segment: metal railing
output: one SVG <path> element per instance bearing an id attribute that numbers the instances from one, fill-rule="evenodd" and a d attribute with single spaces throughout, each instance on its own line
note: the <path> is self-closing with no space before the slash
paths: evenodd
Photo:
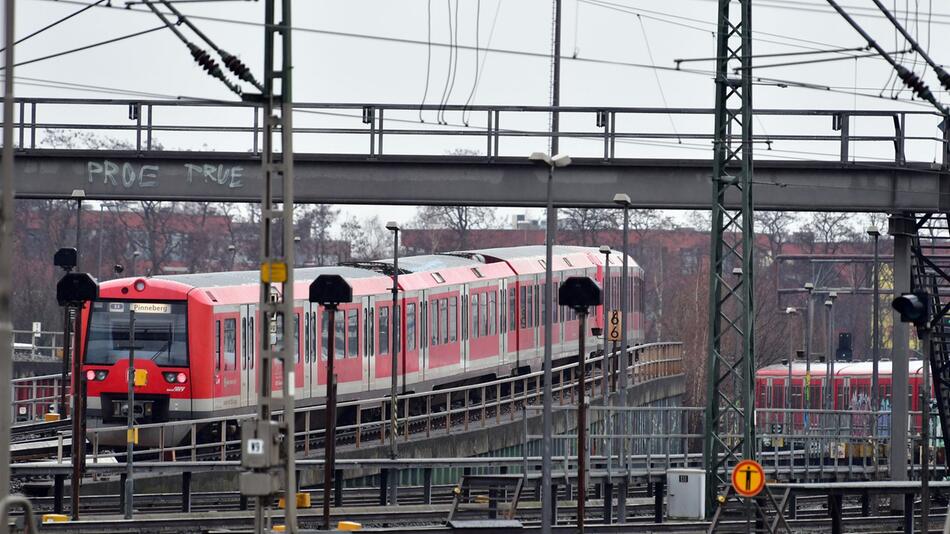
<path id="1" fill-rule="evenodd" d="M 13 399 L 12 404 L 12 421 L 19 423 L 34 421 L 43 419 L 46 414 L 57 410 L 61 398 L 63 386 L 61 374 L 16 378 L 11 381 Z M 71 404 L 70 385 L 68 382 L 71 375 L 67 375 L 66 392 L 66 405 L 67 414 Z"/>
<path id="2" fill-rule="evenodd" d="M 565 141 L 585 141 L 571 148 L 572 155 L 605 160 L 644 157 L 642 147 L 649 147 L 656 158 L 657 148 L 666 148 L 678 157 L 691 150 L 704 159 L 711 153 L 713 110 L 705 108 L 668 108 L 572 106 L 481 106 L 360 103 L 300 103 L 295 104 L 294 133 L 301 137 L 298 152 L 307 153 L 307 143 L 314 137 L 329 136 L 335 140 L 356 138 L 352 144 L 333 143 L 341 152 L 376 157 L 387 155 L 422 155 L 453 157 L 447 150 L 466 143 L 466 150 L 454 154 L 461 160 L 525 154 L 524 142 L 546 141 L 554 135 Z M 19 98 L 16 107 L 17 146 L 21 149 L 44 148 L 42 137 L 38 142 L 36 133 L 47 130 L 116 132 L 129 136 L 123 141 L 138 153 L 170 148 L 158 144 L 157 133 L 183 141 L 177 150 L 209 150 L 209 144 L 223 151 L 259 153 L 262 146 L 262 120 L 259 108 L 254 103 L 182 100 L 136 100 L 37 98 Z M 949 164 L 950 128 L 934 136 L 940 116 L 932 111 L 877 110 L 758 109 L 754 112 L 760 127 L 752 140 L 766 148 L 761 152 L 776 159 L 837 161 L 843 163 L 882 163 L 904 165 L 913 160 L 929 164 L 938 151 L 941 163 Z M 887 144 L 889 156 L 858 155 L 858 146 Z M 549 131 L 546 116 L 558 109 L 563 128 L 555 135 Z M 458 118 L 457 122 L 419 120 L 434 113 Z M 417 138 L 428 137 L 432 152 L 419 153 Z M 89 116 L 87 120 L 64 121 L 68 116 Z M 433 136 L 443 138 L 445 146 L 431 140 Z M 43 121 L 42 116 L 60 119 Z"/>
<path id="3" fill-rule="evenodd" d="M 541 405 L 541 372 L 539 371 L 482 384 L 403 395 L 399 397 L 399 438 L 404 441 L 428 438 L 439 435 L 452 435 L 507 422 L 515 422 L 524 405 Z M 201 461 L 221 461 L 238 458 L 240 453 L 239 422 L 254 416 L 244 415 L 138 425 L 140 438 L 156 444 L 135 448 L 134 457 L 146 459 Z M 387 444 L 390 402 L 389 396 L 338 403 L 339 414 L 351 413 L 354 421 L 336 426 L 336 437 L 338 448 L 364 449 Z M 682 343 L 655 343 L 632 347 L 629 352 L 627 369 L 629 385 L 682 374 Z M 295 434 L 296 449 L 305 455 L 322 450 L 325 431 L 315 423 L 323 420 L 324 405 L 298 408 L 298 430 Z M 90 463 L 116 456 L 106 444 L 125 439 L 127 427 L 123 426 L 88 428 L 87 435 L 92 444 L 92 452 L 87 458 Z M 552 386 L 558 405 L 574 403 L 578 365 L 569 364 L 553 369 L 555 380 Z M 602 356 L 589 359 L 587 383 L 602 390 L 610 380 L 617 381 L 618 372 L 606 375 L 599 371 Z M 216 439 L 203 441 L 198 438 L 199 434 L 209 435 L 209 430 Z M 188 436 L 186 443 L 175 443 L 182 436 Z M 619 365 L 611 364 L 610 369 L 619 369 Z"/>
<path id="4" fill-rule="evenodd" d="M 13 330 L 13 344 L 14 352 L 19 356 L 24 356 L 27 354 L 34 357 L 40 357 L 46 359 L 62 359 L 63 353 L 62 332 L 52 331 L 42 331 L 36 332 L 28 330 Z"/>

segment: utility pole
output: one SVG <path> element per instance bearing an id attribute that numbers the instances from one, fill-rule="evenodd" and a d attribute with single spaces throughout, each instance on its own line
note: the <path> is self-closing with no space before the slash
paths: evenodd
<path id="1" fill-rule="evenodd" d="M 275 493 L 282 487 L 285 500 L 285 532 L 297 534 L 294 407 L 295 323 L 294 301 L 293 170 L 291 0 L 265 0 L 264 80 L 263 95 L 245 98 L 262 102 L 264 116 L 262 162 L 264 185 L 261 203 L 261 279 L 260 300 L 261 336 L 257 418 L 242 424 L 242 465 L 248 470 L 241 474 L 240 484 L 242 494 L 255 497 L 254 531 L 261 534 L 269 530 L 265 513 Z M 283 389 L 279 397 L 272 390 L 272 370 L 276 362 L 282 371 Z M 284 411 L 281 422 L 272 420 L 274 407 Z M 276 209 L 275 190 L 281 186 L 280 209 Z M 275 65 L 278 52 L 282 63 L 278 70 Z M 277 332 L 282 332 L 282 338 L 273 339 Z M 275 11 L 280 4 L 280 21 Z M 280 239 L 274 234 L 279 227 Z M 275 149 L 279 139 L 280 153 Z"/>
<path id="2" fill-rule="evenodd" d="M 4 0 L 4 55 L 3 108 L 2 143 L 2 159 L 0 165 L 2 188 L 0 199 L 0 352 L 0 398 L 8 400 L 12 398 L 11 388 L 13 352 L 12 316 L 10 307 L 12 263 L 14 252 L 13 230 L 14 218 L 14 144 L 13 135 L 14 113 L 14 44 L 15 0 Z M 9 493 L 10 467 L 10 454 L 9 449 L 11 426 L 11 414 L 9 409 L 1 409 L 0 414 L 0 501 L 7 500 Z"/>
<path id="3" fill-rule="evenodd" d="M 753 170 L 752 137 L 752 53 L 751 0 L 738 0 L 738 13 L 730 13 L 730 0 L 719 0 L 718 6 L 715 116 L 709 309 L 709 339 L 707 357 L 707 403 L 704 448 L 707 513 L 712 515 L 717 505 L 716 497 L 728 481 L 728 466 L 743 458 L 754 458 L 755 451 L 753 418 L 754 402 L 752 385 L 754 373 L 753 320 L 753 217 L 752 180 Z M 736 266 L 738 278 L 726 277 L 725 269 Z M 732 64 L 738 64 L 739 78 L 730 77 Z M 727 198 L 730 203 L 739 200 L 739 209 L 726 208 Z"/>

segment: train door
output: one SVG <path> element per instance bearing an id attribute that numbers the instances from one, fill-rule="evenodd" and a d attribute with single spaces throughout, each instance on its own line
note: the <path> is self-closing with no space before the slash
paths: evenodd
<path id="1" fill-rule="evenodd" d="M 375 311 L 375 298 L 372 296 L 368 296 L 363 299 L 362 317 L 363 321 L 363 353 L 361 370 L 363 379 L 363 391 L 369 391 L 375 388 L 375 384 L 375 323 L 376 314 Z"/>
<path id="2" fill-rule="evenodd" d="M 404 363 L 401 367 L 409 382 L 417 382 L 421 380 L 419 351 L 420 352 L 418 331 L 419 325 L 419 297 L 406 295 L 401 303 L 403 308 L 403 318 L 402 329 L 403 333 L 400 353 Z"/>
<path id="3" fill-rule="evenodd" d="M 254 323 L 254 314 L 250 305 L 242 305 L 240 308 L 240 361 L 241 391 L 242 392 L 241 403 L 244 407 L 256 403 L 255 389 L 256 389 L 255 377 L 253 369 L 253 359 L 256 352 L 254 349 L 254 337 L 253 333 Z"/>
<path id="4" fill-rule="evenodd" d="M 316 353 L 312 350 L 313 346 L 312 341 L 312 310 L 315 305 L 306 301 L 303 306 L 302 319 L 302 338 L 303 342 L 302 359 L 302 398 L 307 399 L 313 399 L 315 392 L 313 380 L 314 368 L 313 363 Z"/>
<path id="5" fill-rule="evenodd" d="M 215 410 L 224 410 L 237 408 L 242 401 L 241 379 L 241 370 L 238 364 L 240 353 L 237 341 L 240 311 L 219 314 L 215 316 L 214 325 L 214 400 L 213 404 Z"/>

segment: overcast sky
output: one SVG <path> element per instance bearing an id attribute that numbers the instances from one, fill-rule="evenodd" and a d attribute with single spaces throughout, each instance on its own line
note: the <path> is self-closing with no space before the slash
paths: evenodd
<path id="1" fill-rule="evenodd" d="M 436 44 L 450 42 L 455 31 L 461 45 L 480 46 L 549 55 L 552 33 L 552 0 L 295 0 L 294 5 L 294 99 L 299 102 L 368 102 L 414 104 L 438 104 L 446 92 L 451 104 L 481 104 L 548 105 L 550 96 L 550 58 L 533 55 L 459 50 L 451 93 L 445 89 L 451 49 Z M 711 57 L 715 50 L 716 0 L 563 0 L 561 104 L 579 106 L 712 107 L 714 94 L 710 61 L 683 64 L 694 73 L 663 70 L 674 66 L 674 59 Z M 231 100 L 237 99 L 219 82 L 204 74 L 172 32 L 163 30 L 117 43 L 16 68 L 17 95 L 98 98 L 142 98 L 140 93 Z M 755 108 L 887 109 L 930 110 L 902 92 L 898 101 L 875 98 L 883 89 L 886 98 L 896 93 L 889 89 L 890 67 L 877 57 L 758 70 L 755 75 L 834 88 L 830 91 L 771 84 L 755 86 Z M 754 4 L 755 55 L 860 47 L 866 44 L 823 0 L 757 0 Z M 18 45 L 17 62 L 159 26 L 159 19 L 137 4 L 131 10 L 95 7 Z M 179 8 L 220 46 L 242 58 L 259 77 L 262 70 L 263 2 L 236 1 L 181 4 Z M 950 55 L 950 7 L 926 0 L 886 0 L 939 63 Z M 21 37 L 81 8 L 93 0 L 19 0 L 16 33 Z M 851 13 L 889 51 L 909 48 L 869 0 L 841 0 Z M 625 156 L 709 158 L 708 141 L 672 140 L 621 146 Z M 387 140 L 387 150 L 439 155 L 458 146 L 483 149 L 482 139 L 416 137 Z M 711 132 L 709 119 L 655 114 L 620 127 L 675 134 Z M 159 136 L 166 148 L 250 149 L 248 136 L 191 136 L 168 133 Z M 829 117 L 809 120 L 765 117 L 756 121 L 756 132 L 833 134 Z M 757 157 L 791 159 L 836 157 L 836 143 L 806 145 L 776 142 L 771 153 L 758 146 Z M 366 149 L 367 138 L 310 136 L 295 141 L 297 151 L 358 152 Z M 248 115 L 167 110 L 156 123 L 249 124 Z M 124 121 L 125 109 L 88 108 L 85 114 L 63 110 L 40 120 Z M 413 208 L 348 207 L 349 214 L 410 218 Z M 860 158 L 889 158 L 893 152 L 888 143 L 860 143 L 851 150 Z M 547 148 L 544 138 L 507 141 L 502 154 L 514 155 Z M 358 119 L 317 116 L 295 119 L 298 124 L 361 127 Z M 851 133 L 884 135 L 893 130 L 886 118 L 853 124 Z M 575 140 L 561 145 L 571 155 L 596 155 L 603 148 L 599 141 Z M 924 137 L 937 135 L 935 117 L 910 118 L 907 131 Z M 909 145 L 909 159 L 931 161 L 937 144 L 923 140 Z M 594 131 L 593 115 L 565 116 L 564 129 Z M 507 120 L 507 127 L 546 129 L 546 115 Z M 446 122 L 483 127 L 485 117 L 446 113 Z M 832 57 L 823 55 L 759 58 L 756 65 Z M 903 63 L 923 74 L 922 61 L 906 53 Z M 81 91 L 60 86 L 62 82 L 114 89 Z M 325 33 L 334 32 L 418 41 L 401 42 Z M 929 70 L 925 77 L 935 92 L 939 85 Z M 417 112 L 407 112 L 398 118 L 419 121 Z M 436 121 L 435 111 L 422 116 L 428 125 Z M 477 70 L 480 83 L 472 95 Z"/>

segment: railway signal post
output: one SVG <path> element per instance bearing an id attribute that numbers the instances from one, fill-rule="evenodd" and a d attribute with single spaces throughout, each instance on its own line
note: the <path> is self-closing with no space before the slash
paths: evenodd
<path id="1" fill-rule="evenodd" d="M 585 333 L 587 316 L 589 307 L 600 305 L 602 300 L 601 289 L 594 281 L 587 277 L 570 277 L 561 284 L 558 295 L 560 304 L 573 308 L 579 317 L 578 326 L 578 371 L 577 375 L 578 387 L 577 442 L 578 465 L 577 518 L 578 532 L 584 534 L 585 509 L 587 484 L 586 479 L 586 441 L 587 437 L 586 376 L 586 362 Z"/>
<path id="2" fill-rule="evenodd" d="M 327 332 L 327 376 L 324 441 L 325 446 L 324 475 L 323 516 L 325 530 L 330 530 L 330 503 L 335 467 L 335 435 L 337 415 L 337 378 L 334 370 L 335 350 L 335 327 L 338 304 L 352 302 L 352 288 L 340 275 L 320 275 L 311 284 L 309 290 L 309 301 L 323 306 L 329 317 Z"/>
<path id="3" fill-rule="evenodd" d="M 72 455 L 71 513 L 73 520 L 79 519 L 79 493 L 85 453 L 85 382 L 81 373 L 81 360 L 79 356 L 79 343 L 78 326 L 81 308 L 84 302 L 98 300 L 98 285 L 88 273 L 67 272 L 57 284 L 57 302 L 66 309 L 75 308 L 76 325 L 73 329 L 75 333 L 72 340 L 64 338 L 64 346 L 71 344 L 74 355 L 72 363 L 73 392 L 71 449 Z M 70 258 L 75 259 L 75 254 L 65 253 L 62 257 L 57 252 L 57 261 L 69 263 Z"/>

